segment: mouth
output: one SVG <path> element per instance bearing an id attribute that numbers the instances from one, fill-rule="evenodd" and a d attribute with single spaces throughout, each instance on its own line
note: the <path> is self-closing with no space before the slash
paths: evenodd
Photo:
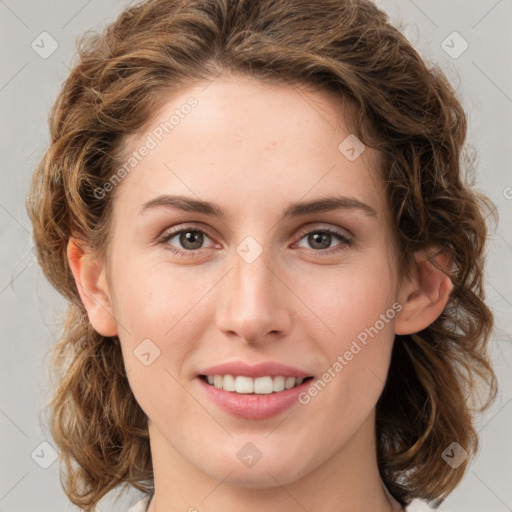
<path id="1" fill-rule="evenodd" d="M 304 377 L 280 376 L 264 376 L 253 378 L 243 375 L 216 374 L 214 375 L 199 375 L 199 378 L 212 387 L 232 393 L 244 395 L 266 395 L 278 393 L 295 388 L 312 379 L 313 376 Z"/>

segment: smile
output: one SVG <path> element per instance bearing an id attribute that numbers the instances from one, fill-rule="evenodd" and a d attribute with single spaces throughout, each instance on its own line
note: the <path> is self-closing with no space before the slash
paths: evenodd
<path id="1" fill-rule="evenodd" d="M 268 394 L 275 393 L 294 388 L 300 385 L 306 380 L 313 377 L 306 377 L 264 376 L 253 378 L 241 375 L 236 376 L 232 375 L 218 375 L 201 375 L 200 377 L 213 387 L 226 391 L 241 394 Z"/>

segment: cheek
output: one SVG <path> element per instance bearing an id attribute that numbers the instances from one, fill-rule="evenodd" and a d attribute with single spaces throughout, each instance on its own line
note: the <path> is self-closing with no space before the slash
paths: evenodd
<path id="1" fill-rule="evenodd" d="M 380 393 L 388 370 L 394 338 L 394 319 L 397 311 L 392 307 L 395 302 L 393 276 L 385 260 L 380 257 L 361 265 L 335 269 L 329 276 L 319 274 L 309 276 L 307 282 L 303 281 L 301 287 L 303 296 L 309 290 L 306 303 L 316 318 L 310 323 L 305 321 L 302 326 L 308 333 L 308 337 L 315 340 L 316 348 L 321 350 L 325 357 L 327 374 L 325 380 L 331 379 L 335 383 L 333 387 L 338 389 L 338 394 L 351 402 L 357 397 L 365 401 L 375 401 Z"/>
<path id="2" fill-rule="evenodd" d="M 146 261 L 138 263 L 134 258 L 124 269 L 113 273 L 114 305 L 116 320 L 122 325 L 132 338 L 143 338 L 151 335 L 163 343 L 185 324 L 191 325 L 186 316 L 190 313 L 196 313 L 200 305 L 201 298 L 208 290 L 208 284 L 194 276 L 192 267 L 175 270 L 169 267 L 164 263 L 149 266 Z"/>
<path id="3" fill-rule="evenodd" d="M 159 398 L 153 394 L 155 390 L 165 389 L 167 397 L 183 395 L 177 381 L 187 381 L 190 377 L 190 357 L 197 350 L 205 328 L 211 319 L 205 308 L 206 300 L 201 300 L 208 290 L 206 282 L 199 283 L 197 278 L 193 278 L 190 270 L 172 271 L 163 264 L 147 266 L 143 273 L 134 258 L 130 264 L 118 269 L 112 276 L 116 320 L 118 324 L 123 357 L 131 387 L 137 400 L 146 412 L 162 405 L 163 397 Z"/>
<path id="4" fill-rule="evenodd" d="M 208 291 L 207 283 L 194 277 L 192 268 L 173 270 L 163 263 L 152 265 L 131 258 L 130 263 L 112 273 L 116 321 L 120 326 L 119 333 L 124 361 L 130 386 L 138 403 L 150 418 L 161 417 L 162 422 L 174 417 L 171 413 L 179 408 L 183 413 L 195 413 L 194 404 L 184 399 L 183 389 L 179 383 L 189 380 L 190 367 L 189 358 L 196 351 L 209 316 L 201 299 Z"/>
<path id="5" fill-rule="evenodd" d="M 301 285 L 298 294 L 305 298 L 304 302 L 311 311 L 317 318 L 314 325 L 322 324 L 331 334 L 330 338 L 345 341 L 355 338 L 358 334 L 376 323 L 392 306 L 395 300 L 393 277 L 386 263 L 378 260 L 374 262 L 368 261 L 355 265 L 333 268 L 328 272 L 323 269 L 309 273 L 306 279 L 302 278 L 295 281 Z M 386 324 L 386 328 L 393 324 L 392 317 Z M 378 330 L 387 330 L 381 326 Z"/>

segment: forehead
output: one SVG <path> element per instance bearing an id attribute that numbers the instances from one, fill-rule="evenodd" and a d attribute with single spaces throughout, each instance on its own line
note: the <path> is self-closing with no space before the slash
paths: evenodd
<path id="1" fill-rule="evenodd" d="M 331 94 L 287 85 L 268 84 L 254 79 L 221 77 L 211 82 L 203 82 L 169 94 L 162 105 L 155 111 L 142 132 L 125 141 L 122 159 L 126 164 L 131 159 L 130 170 L 116 191 L 117 208 L 140 205 L 161 193 L 185 194 L 224 204 L 233 212 L 258 203 L 261 211 L 276 204 L 280 212 L 284 204 L 304 197 L 310 198 L 327 194 L 341 194 L 355 197 L 379 210 L 385 205 L 382 191 L 375 178 L 380 161 L 378 152 L 363 145 L 350 131 L 347 117 L 354 115 L 354 107 Z"/>

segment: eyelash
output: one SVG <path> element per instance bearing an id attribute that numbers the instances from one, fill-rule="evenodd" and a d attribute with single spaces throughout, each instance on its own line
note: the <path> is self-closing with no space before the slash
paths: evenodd
<path id="1" fill-rule="evenodd" d="M 352 237 L 329 228 L 322 228 L 320 229 L 305 229 L 299 232 L 299 241 L 303 239 L 306 235 L 313 233 L 327 233 L 334 236 L 342 243 L 332 248 L 324 249 L 311 249 L 315 256 L 320 256 L 320 257 L 347 250 L 354 243 L 354 239 Z M 197 256 L 201 255 L 202 250 L 179 250 L 168 244 L 169 240 L 184 232 L 199 232 L 211 239 L 213 238 L 204 230 L 193 226 L 187 226 L 177 230 L 164 232 L 157 240 L 157 243 L 167 246 L 165 248 L 174 254 L 182 257 Z"/>

